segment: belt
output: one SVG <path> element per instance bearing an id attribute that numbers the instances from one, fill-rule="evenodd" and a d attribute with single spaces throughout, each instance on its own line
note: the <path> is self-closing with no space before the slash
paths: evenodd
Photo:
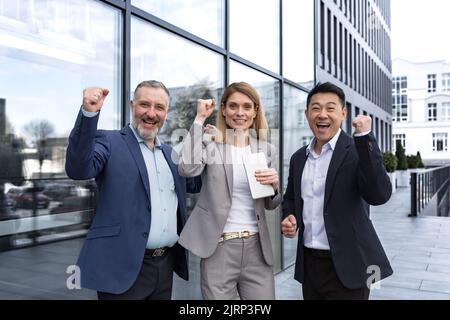
<path id="1" fill-rule="evenodd" d="M 145 255 L 153 257 L 161 257 L 168 253 L 168 252 L 170 248 L 168 247 L 164 247 L 162 248 L 150 249 L 146 249 L 145 251 Z"/>
<path id="2" fill-rule="evenodd" d="M 244 238 L 249 238 L 258 234 L 258 232 L 244 231 L 240 232 L 235 232 L 223 233 L 219 239 L 219 243 L 229 240 L 233 239 Z"/>
<path id="3" fill-rule="evenodd" d="M 318 258 L 322 258 L 331 259 L 331 251 L 329 250 L 322 250 L 309 248 L 304 246 L 304 250 L 307 252 L 308 252 L 313 256 Z"/>

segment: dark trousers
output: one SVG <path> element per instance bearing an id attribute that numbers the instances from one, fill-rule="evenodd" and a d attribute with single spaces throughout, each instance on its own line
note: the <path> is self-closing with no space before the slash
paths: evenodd
<path id="1" fill-rule="evenodd" d="M 366 287 L 355 289 L 346 288 L 339 279 L 335 270 L 331 256 L 330 251 L 311 249 L 304 247 L 304 260 L 305 274 L 304 281 L 302 285 L 304 300 L 368 300 L 370 292 L 370 289 Z"/>
<path id="2" fill-rule="evenodd" d="M 121 294 L 114 294 L 102 292 L 97 292 L 98 298 L 100 300 L 171 300 L 173 278 L 174 262 L 174 251 L 169 249 L 165 255 L 160 257 L 152 257 L 150 251 L 146 250 L 143 261 L 142 267 L 136 280 L 129 290 Z"/>

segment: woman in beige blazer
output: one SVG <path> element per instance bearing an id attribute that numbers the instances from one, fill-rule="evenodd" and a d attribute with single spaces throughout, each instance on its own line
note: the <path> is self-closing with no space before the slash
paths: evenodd
<path id="1" fill-rule="evenodd" d="M 255 89 L 245 82 L 238 82 L 230 85 L 226 88 L 221 100 L 220 109 L 217 114 L 216 127 L 208 125 L 204 127 L 204 121 L 214 112 L 215 104 L 214 99 L 198 100 L 197 115 L 188 135 L 184 140 L 179 167 L 180 174 L 187 177 L 202 175 L 202 187 L 199 198 L 180 236 L 179 243 L 193 253 L 201 258 L 201 288 L 204 299 L 235 299 L 238 293 L 241 299 L 275 299 L 273 268 L 273 255 L 265 213 L 265 209 L 272 210 L 280 204 L 282 197 L 278 190 L 279 184 L 277 171 L 273 168 L 277 162 L 277 152 L 274 146 L 266 142 L 267 126 L 259 95 Z M 255 175 L 259 183 L 273 186 L 274 195 L 254 200 L 252 196 L 242 159 L 246 154 L 264 151 L 269 169 L 258 170 Z"/>

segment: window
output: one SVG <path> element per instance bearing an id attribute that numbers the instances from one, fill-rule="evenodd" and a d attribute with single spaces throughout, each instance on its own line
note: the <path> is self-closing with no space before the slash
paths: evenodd
<path id="1" fill-rule="evenodd" d="M 274 72 L 279 73 L 280 41 L 280 35 L 279 28 L 280 24 L 279 1 L 275 0 L 229 0 L 229 19 L 230 48 L 231 52 L 237 55 Z M 255 15 L 255 8 L 259 10 Z M 205 24 L 204 28 L 209 28 Z"/>
<path id="2" fill-rule="evenodd" d="M 442 76 L 442 91 L 450 92 L 450 73 L 443 73 Z"/>
<path id="3" fill-rule="evenodd" d="M 396 151 L 397 142 L 398 144 L 399 142 L 404 149 L 405 149 L 406 143 L 406 135 L 404 134 L 393 134 L 392 137 L 393 145 L 392 143 L 392 147 L 394 154 Z"/>
<path id="4" fill-rule="evenodd" d="M 283 0 L 283 75 L 287 78 L 300 84 L 310 89 L 314 84 L 314 50 L 305 50 L 305 47 L 314 48 L 314 1 Z"/>
<path id="5" fill-rule="evenodd" d="M 308 144 L 312 138 L 311 130 L 306 122 L 298 121 L 298 116 L 303 115 L 306 108 L 307 93 L 287 84 L 284 84 L 284 95 L 283 100 L 284 104 L 283 115 L 283 157 L 282 162 L 283 182 L 282 180 L 283 192 L 286 187 L 289 174 L 289 163 L 292 155 L 301 147 Z M 295 255 L 297 244 L 297 239 L 290 239 L 283 237 L 284 257 L 284 264 L 289 265 L 295 263 Z"/>
<path id="6" fill-rule="evenodd" d="M 407 92 L 407 77 L 401 76 L 403 77 L 393 77 L 393 88 L 392 90 L 393 104 L 392 110 L 393 114 L 393 122 L 404 122 L 408 121 L 408 108 L 407 97 L 408 99 Z"/>
<path id="7" fill-rule="evenodd" d="M 164 0 L 155 0 L 151 1 L 143 0 L 131 0 L 132 5 L 137 7 L 165 20 L 186 30 L 211 42 L 220 46 L 224 45 L 225 14 L 224 1 L 218 0 L 172 0 L 168 1 Z"/>
<path id="8" fill-rule="evenodd" d="M 438 117 L 439 117 L 439 121 L 449 121 L 450 119 L 450 102 L 443 102 L 439 110 Z"/>
<path id="9" fill-rule="evenodd" d="M 432 74 L 428 75 L 428 92 L 431 93 L 436 92 L 436 74 Z"/>
<path id="10" fill-rule="evenodd" d="M 297 111 L 298 113 L 297 118 L 297 122 L 298 126 L 308 126 L 308 122 L 305 114 L 305 110 L 303 109 L 298 109 Z"/>
<path id="11" fill-rule="evenodd" d="M 309 145 L 309 144 L 312 140 L 315 137 L 313 136 L 302 136 L 300 146 L 301 147 Z"/>
<path id="12" fill-rule="evenodd" d="M 437 104 L 435 103 L 429 103 L 428 106 L 428 121 L 437 121 Z"/>
<path id="13" fill-rule="evenodd" d="M 79 113 L 83 88 L 94 86 L 108 88 L 110 92 L 104 103 L 98 125 L 99 129 L 115 129 L 120 127 L 122 96 L 120 82 L 122 78 L 121 55 L 122 14 L 119 10 L 98 1 L 75 0 L 67 1 L 12 1 L 0 0 L 0 162 L 0 234 L 6 247 L 28 245 L 69 236 L 66 232 L 86 229 L 92 219 L 94 199 L 94 184 L 90 181 L 75 182 L 65 177 L 65 158 L 69 134 Z M 7 197 L 14 205 L 4 211 L 3 200 L 8 191 L 12 191 Z M 34 194 L 29 194 L 30 186 L 34 186 Z"/>
<path id="14" fill-rule="evenodd" d="M 433 151 L 438 152 L 447 152 L 448 150 L 448 133 L 433 133 Z"/>
<path id="15" fill-rule="evenodd" d="M 214 98 L 218 101 L 223 85 L 223 68 L 222 59 L 220 55 L 195 45 L 191 42 L 166 31 L 138 18 L 133 17 L 131 21 L 131 71 L 130 78 L 132 91 L 138 83 L 151 77 L 162 81 L 167 87 L 171 94 L 170 107 L 166 122 L 159 135 L 163 142 L 177 143 L 179 137 L 176 137 L 177 129 L 189 129 L 195 116 L 196 98 Z M 158 50 L 152 45 L 147 44 L 158 44 Z"/>

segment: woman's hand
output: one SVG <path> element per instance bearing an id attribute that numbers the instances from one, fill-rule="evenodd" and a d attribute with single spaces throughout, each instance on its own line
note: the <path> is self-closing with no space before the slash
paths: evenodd
<path id="1" fill-rule="evenodd" d="M 203 123 L 213 112 L 215 108 L 215 99 L 198 99 L 197 102 L 197 114 L 195 120 Z"/>
<path id="2" fill-rule="evenodd" d="M 269 169 L 265 169 L 257 170 L 255 172 L 255 176 L 257 181 L 264 185 L 272 185 L 273 188 L 275 192 L 277 192 L 279 185 L 279 179 L 277 171 L 273 168 L 267 168 Z"/>

